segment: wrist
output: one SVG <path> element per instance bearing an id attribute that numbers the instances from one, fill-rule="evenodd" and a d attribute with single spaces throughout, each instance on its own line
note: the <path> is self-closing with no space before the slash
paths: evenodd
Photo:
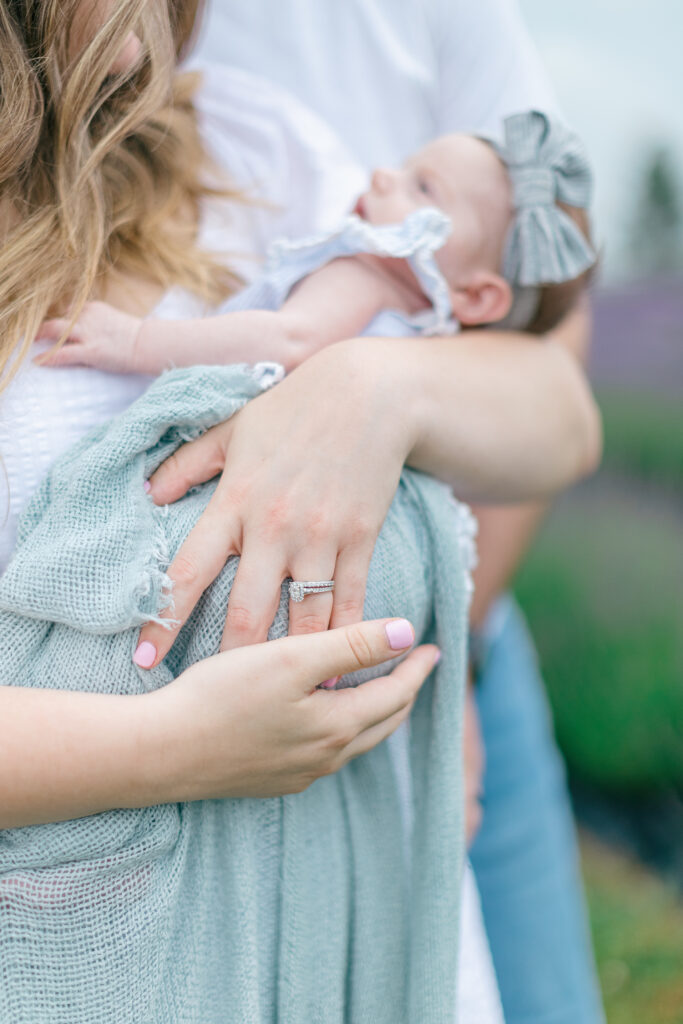
<path id="1" fill-rule="evenodd" d="M 140 722 L 140 737 L 139 756 L 136 760 L 140 774 L 140 795 L 145 805 L 181 802 L 215 798 L 226 795 L 229 761 L 225 747 L 221 750 L 219 779 L 215 774 L 215 739 L 213 735 L 215 720 L 210 710 L 212 694 L 205 677 L 211 658 L 190 668 L 175 680 L 160 689 L 139 698 L 144 707 Z M 230 743 L 225 732 L 222 738 L 226 745 Z"/>
<path id="2" fill-rule="evenodd" d="M 132 342 L 132 364 L 134 372 L 147 375 L 159 374 L 166 368 L 165 351 L 160 349 L 160 341 L 158 323 L 154 318 L 138 319 Z"/>
<path id="3" fill-rule="evenodd" d="M 183 801 L 192 798 L 189 788 L 189 782 L 192 777 L 189 753 L 192 744 L 190 734 L 190 721 L 180 705 L 172 683 L 160 689 L 135 698 L 138 704 L 134 729 L 131 762 L 136 766 L 136 779 L 131 781 L 130 798 L 127 806 L 146 806 Z"/>
<path id="4" fill-rule="evenodd" d="M 419 443 L 424 431 L 425 403 L 418 379 L 419 361 L 416 356 L 420 348 L 413 339 L 355 338 L 334 345 L 323 351 L 330 353 L 337 352 L 342 361 L 339 378 L 361 389 L 368 388 L 368 401 L 374 403 L 379 419 L 387 425 L 403 465 Z"/>

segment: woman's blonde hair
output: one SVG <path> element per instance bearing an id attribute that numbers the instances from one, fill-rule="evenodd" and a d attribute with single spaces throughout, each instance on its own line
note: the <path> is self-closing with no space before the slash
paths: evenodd
<path id="1" fill-rule="evenodd" d="M 197 245 L 198 207 L 203 197 L 217 193 L 205 183 L 205 158 L 191 98 L 198 84 L 197 76 L 176 74 L 176 62 L 190 44 L 201 0 L 94 0 L 91 7 L 109 9 L 86 35 L 87 42 L 73 46 L 78 13 L 82 30 L 84 0 L 0 0 L 0 340 L 0 376 L 6 381 L 22 360 L 43 319 L 69 304 L 73 317 L 113 269 L 139 275 L 162 286 L 182 285 L 212 303 L 228 295 L 236 280 L 220 262 Z M 141 56 L 131 70 L 113 73 L 111 68 L 133 30 L 141 40 Z"/>

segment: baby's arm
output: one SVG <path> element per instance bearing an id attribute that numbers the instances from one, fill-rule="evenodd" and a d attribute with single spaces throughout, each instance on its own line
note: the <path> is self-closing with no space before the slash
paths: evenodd
<path id="1" fill-rule="evenodd" d="M 128 315 L 102 302 L 88 303 L 69 332 L 65 345 L 38 358 L 42 364 L 51 366 L 88 365 L 111 372 L 157 374 L 170 367 L 270 360 L 280 362 L 288 372 L 321 347 L 359 334 L 380 310 L 400 303 L 400 287 L 382 270 L 381 261 L 368 256 L 337 259 L 305 278 L 293 291 L 279 311 L 247 310 L 196 320 L 142 319 Z M 44 323 L 39 338 L 58 340 L 68 327 L 68 320 L 58 319 Z"/>

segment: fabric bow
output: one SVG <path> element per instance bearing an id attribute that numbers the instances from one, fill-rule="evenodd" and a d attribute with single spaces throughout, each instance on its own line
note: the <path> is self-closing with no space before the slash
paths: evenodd
<path id="1" fill-rule="evenodd" d="M 504 144 L 491 143 L 506 165 L 512 185 L 515 216 L 506 240 L 502 271 L 509 281 L 522 285 L 557 283 L 575 278 L 595 262 L 595 252 L 571 218 L 557 205 L 558 201 L 577 207 L 589 207 L 592 193 L 592 175 L 583 146 L 577 135 L 559 122 L 538 111 L 531 111 L 507 117 L 504 122 Z"/>

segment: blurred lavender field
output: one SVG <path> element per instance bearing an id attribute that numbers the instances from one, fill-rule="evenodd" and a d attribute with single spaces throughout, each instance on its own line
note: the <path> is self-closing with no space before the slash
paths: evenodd
<path id="1" fill-rule="evenodd" d="M 595 335 L 590 364 L 590 375 L 597 389 L 603 387 L 641 391 L 660 392 L 683 401 L 683 278 L 647 280 L 598 290 L 594 298 Z"/>

